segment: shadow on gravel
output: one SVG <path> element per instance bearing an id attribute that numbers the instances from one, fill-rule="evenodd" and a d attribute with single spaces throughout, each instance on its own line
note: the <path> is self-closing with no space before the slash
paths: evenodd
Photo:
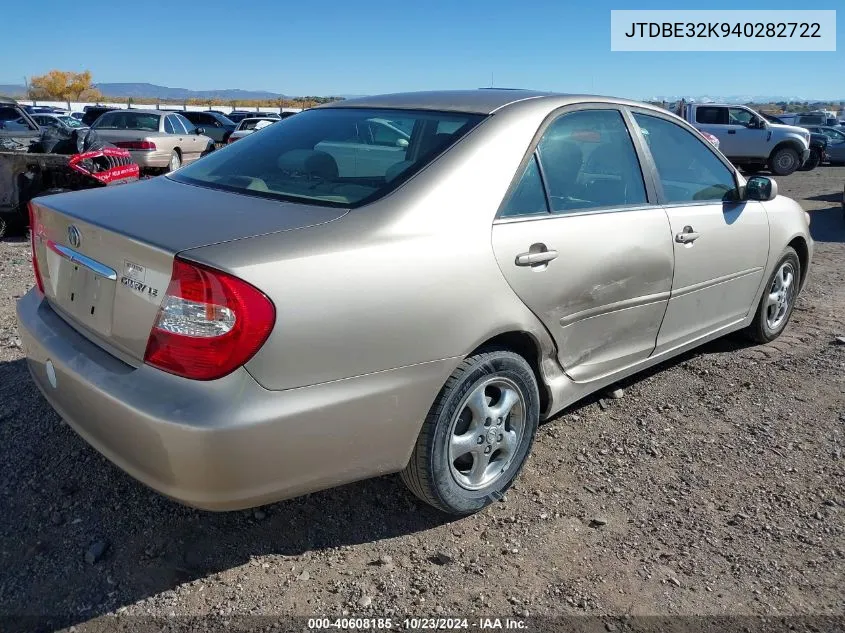
<path id="1" fill-rule="evenodd" d="M 30 380 L 24 360 L 0 363 L 0 630 L 50 631 L 78 624 L 209 575 L 239 567 L 238 574 L 268 574 L 284 593 L 284 581 L 309 582 L 298 577 L 305 571 L 316 580 L 326 568 L 326 560 L 318 555 L 340 546 L 369 543 L 424 531 L 452 520 L 416 501 L 395 477 L 383 477 L 268 506 L 256 512 L 209 513 L 180 506 L 141 486 L 98 454 L 57 417 Z M 727 336 L 620 382 L 623 388 L 700 355 L 729 353 L 749 345 L 741 336 Z M 569 412 L 588 406 L 604 395 L 599 394 L 570 407 Z M 287 559 L 308 552 L 314 552 L 319 558 Z M 269 568 L 249 564 L 258 555 Z"/>
<path id="2" fill-rule="evenodd" d="M 822 195 L 810 199 L 814 200 L 831 201 L 837 201 L 841 203 L 836 206 L 825 209 L 817 210 L 810 212 L 811 216 L 810 232 L 814 240 L 818 242 L 826 242 L 841 243 L 845 242 L 845 213 L 841 205 L 842 194 L 836 194 L 834 195 Z M 833 200 L 828 200 L 828 198 L 833 198 Z"/>
<path id="3" fill-rule="evenodd" d="M 27 630 L 51 630 L 79 623 L 211 574 L 250 563 L 251 557 L 263 555 L 276 571 L 289 573 L 291 563 L 285 557 L 353 544 L 369 543 L 426 530 L 451 520 L 418 503 L 395 477 L 384 477 L 264 507 L 258 512 L 210 513 L 187 508 L 161 497 L 125 475 L 78 437 L 51 409 L 31 381 L 24 360 L 0 363 L 0 623 L 0 630 L 12 631 L 16 621 Z M 296 574 L 307 569 L 312 577 L 319 576 L 323 564 L 298 559 Z M 101 559 L 91 547 L 96 544 L 107 546 Z M 248 566 L 244 573 L 264 573 L 264 569 Z"/>

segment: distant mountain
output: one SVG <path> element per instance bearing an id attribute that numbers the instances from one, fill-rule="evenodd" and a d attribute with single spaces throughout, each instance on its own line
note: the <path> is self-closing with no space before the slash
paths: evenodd
<path id="1" fill-rule="evenodd" d="M 195 90 L 183 88 L 173 88 L 147 83 L 99 83 L 95 85 L 104 96 L 115 97 L 147 98 L 169 100 L 202 99 L 245 100 L 261 100 L 287 98 L 287 95 L 265 91 L 254 91 L 237 89 Z"/>
<path id="2" fill-rule="evenodd" d="M 235 89 L 203 90 L 194 90 L 182 88 L 173 88 L 147 83 L 100 83 L 95 86 L 105 97 L 124 97 L 136 99 L 144 98 L 148 99 L 175 100 L 200 99 L 247 100 L 268 100 L 288 97 L 283 94 L 266 91 L 255 91 Z M 0 84 L 0 94 L 15 97 L 23 97 L 26 93 L 25 85 L 6 85 Z"/>
<path id="3" fill-rule="evenodd" d="M 0 95 L 11 97 L 23 97 L 26 93 L 26 89 L 24 85 L 14 85 L 0 84 Z"/>

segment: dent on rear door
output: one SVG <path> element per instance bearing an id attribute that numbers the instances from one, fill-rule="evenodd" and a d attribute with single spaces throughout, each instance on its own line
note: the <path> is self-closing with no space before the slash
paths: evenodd
<path id="1" fill-rule="evenodd" d="M 645 208 L 619 212 L 549 217 L 542 220 L 496 224 L 493 228 L 493 247 L 500 267 L 506 279 L 523 301 L 543 322 L 557 343 L 559 360 L 569 375 L 577 381 L 588 381 L 647 358 L 653 350 L 671 290 L 673 267 L 673 255 L 667 218 L 662 208 Z M 516 257 L 535 244 L 544 244 L 560 254 L 544 269 L 514 265 Z"/>

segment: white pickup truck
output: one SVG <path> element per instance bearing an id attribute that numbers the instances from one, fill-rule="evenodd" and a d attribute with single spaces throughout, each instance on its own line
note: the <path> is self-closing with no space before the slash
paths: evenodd
<path id="1" fill-rule="evenodd" d="M 782 176 L 788 175 L 800 168 L 810 155 L 810 132 L 804 128 L 770 123 L 757 113 L 745 106 L 714 104 L 682 104 L 677 113 L 699 130 L 710 133 L 719 139 L 721 152 L 738 166 L 752 170 L 768 167 L 775 175 Z"/>

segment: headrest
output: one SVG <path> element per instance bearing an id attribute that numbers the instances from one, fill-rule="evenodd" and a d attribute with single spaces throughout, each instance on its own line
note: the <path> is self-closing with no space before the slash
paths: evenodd
<path id="1" fill-rule="evenodd" d="M 285 172 L 289 172 L 291 177 L 299 177 L 318 178 L 326 180 L 335 180 L 338 176 L 338 167 L 334 158 L 328 153 L 314 150 L 299 149 L 289 151 L 281 155 L 277 161 L 278 168 Z"/>

